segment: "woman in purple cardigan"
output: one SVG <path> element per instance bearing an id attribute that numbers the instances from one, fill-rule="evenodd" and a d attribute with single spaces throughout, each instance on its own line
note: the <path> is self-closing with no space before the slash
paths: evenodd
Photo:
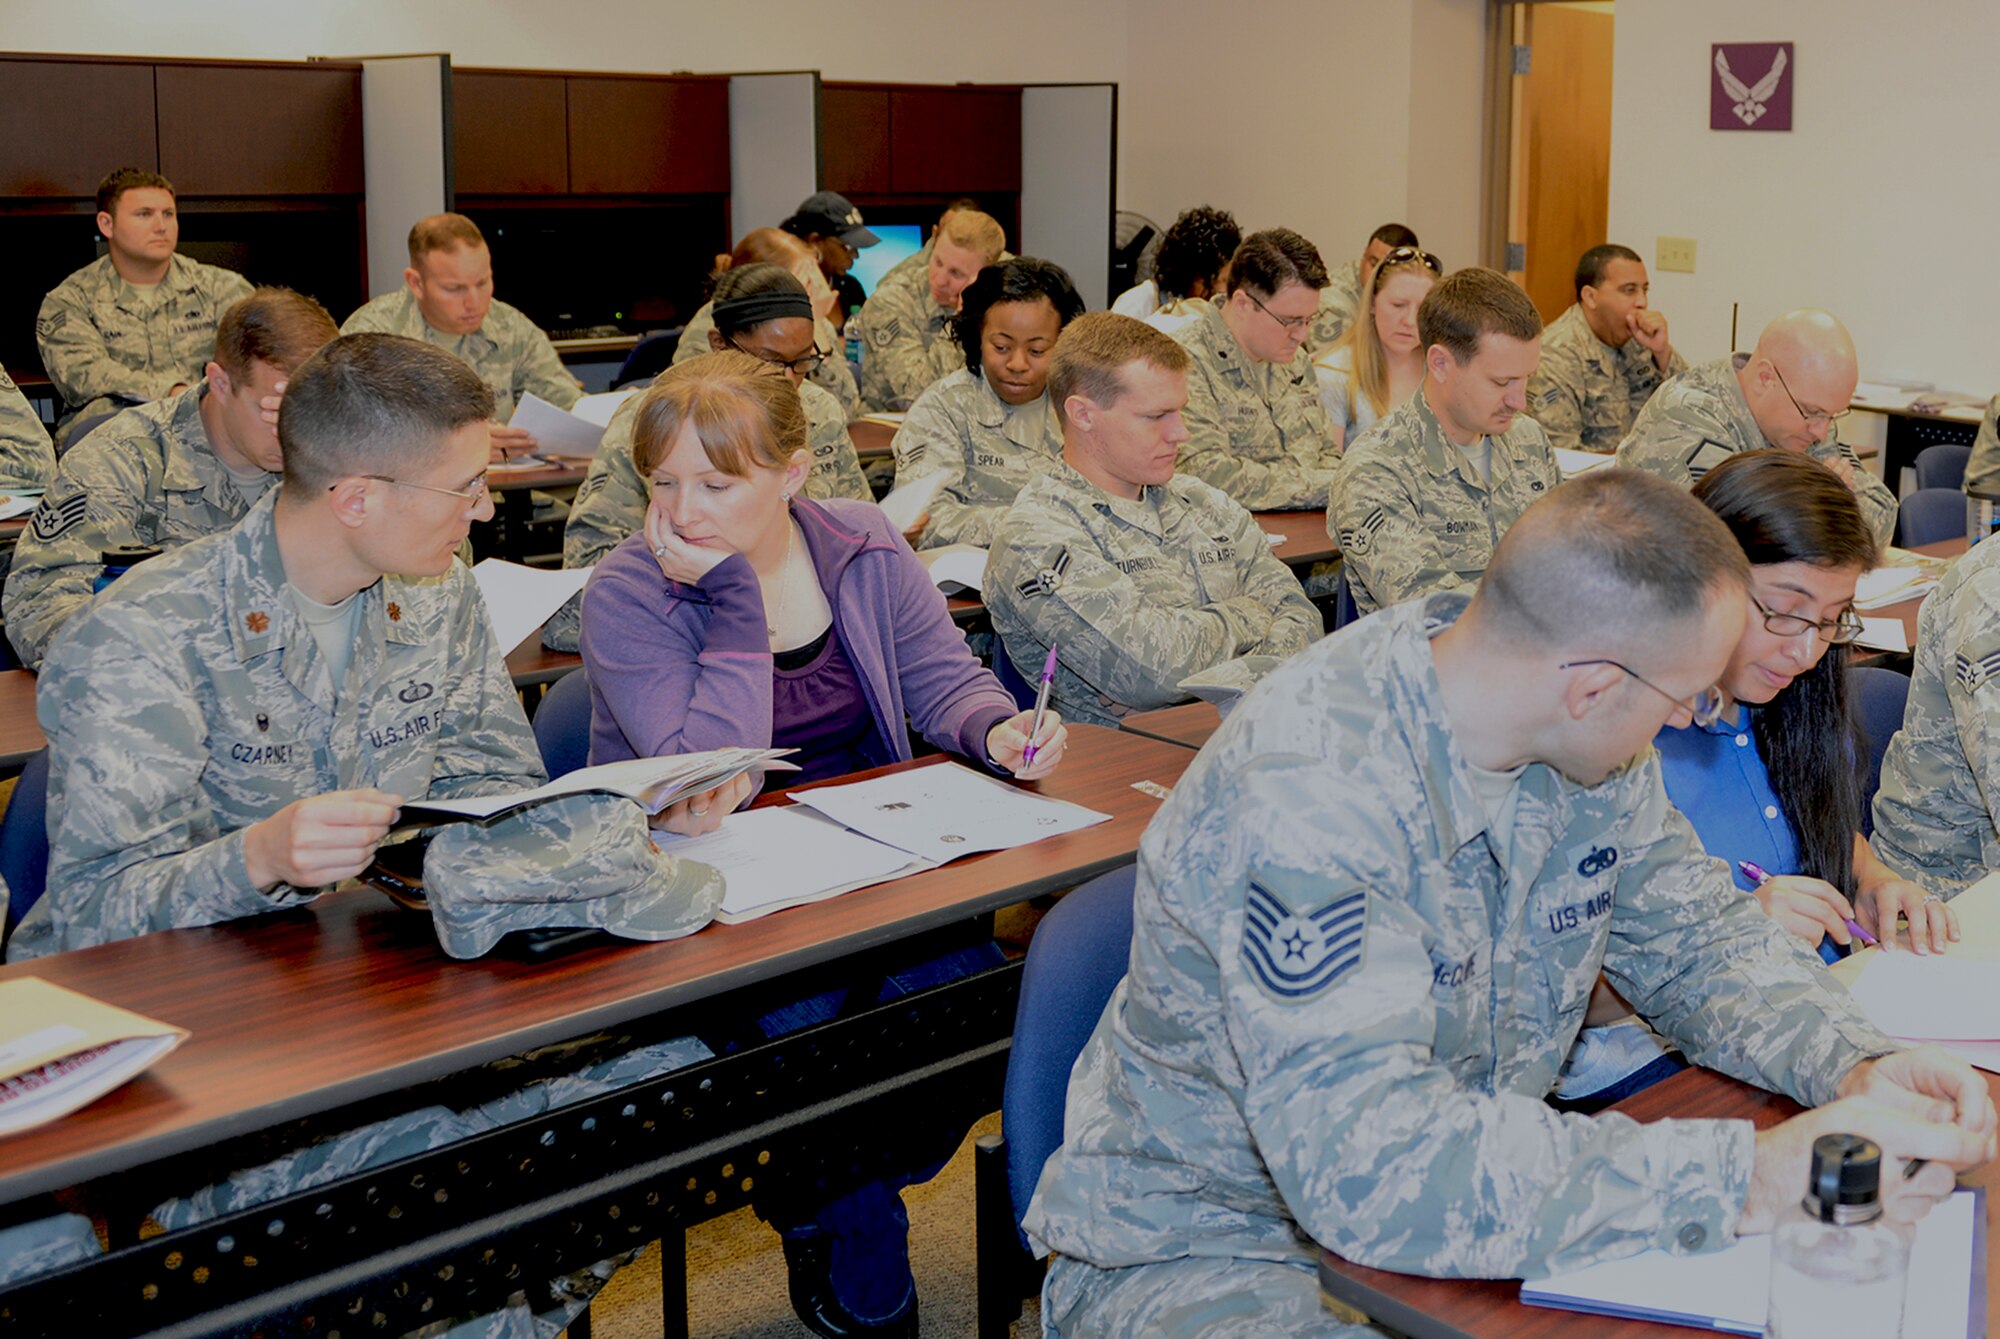
<path id="1" fill-rule="evenodd" d="M 908 725 L 934 744 L 995 773 L 1031 780 L 1049 774 L 1063 757 L 1067 734 L 1054 711 L 1046 714 L 1031 764 L 1024 761 L 1032 719 L 971 654 L 923 564 L 877 506 L 852 500 L 812 501 L 797 495 L 809 466 L 806 419 L 792 383 L 755 358 L 725 351 L 690 360 L 662 375 L 636 408 L 634 462 L 653 490 L 645 525 L 602 560 L 584 592 L 580 645 L 592 692 L 591 764 L 740 745 L 797 748 L 798 780 L 816 780 L 911 757 Z M 916 1334 L 916 1296 L 907 1261 L 907 1221 L 899 1188 L 933 1176 L 959 1140 L 910 1152 L 911 1169 L 805 1213 L 766 1213 L 783 1234 L 794 1308 L 819 1335 Z M 928 948 L 929 961 L 889 973 L 883 997 L 912 991 L 1001 963 L 997 948 L 984 935 Z M 667 809 L 655 824 L 688 834 L 711 830 L 753 791 L 744 779 Z M 770 1037 L 832 1014 L 838 996 L 812 998 L 760 1020 Z"/>

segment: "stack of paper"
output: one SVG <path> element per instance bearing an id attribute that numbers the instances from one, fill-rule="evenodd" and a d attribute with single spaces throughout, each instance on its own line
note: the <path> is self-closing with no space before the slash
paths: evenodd
<path id="1" fill-rule="evenodd" d="M 540 569 L 489 557 L 476 564 L 472 570 L 487 609 L 497 643 L 505 654 L 513 651 L 585 585 L 593 568 L 565 569 Z"/>
<path id="2" fill-rule="evenodd" d="M 536 438 L 536 452 L 548 455 L 588 458 L 594 455 L 604 432 L 604 426 L 557 407 L 532 393 L 524 393 L 510 420 L 510 425 L 528 431 Z"/>
<path id="3" fill-rule="evenodd" d="M 138 1015 L 36 978 L 23 978 L 0 983 L 0 1134 L 17 1132 L 59 1117 L 116 1088 L 178 1046 L 189 1034 L 184 1030 Z"/>
<path id="4" fill-rule="evenodd" d="M 934 583 L 948 596 L 969 592 L 976 595 L 983 591 L 983 576 L 988 556 L 987 549 L 967 544 L 955 544 L 918 552 L 918 556 L 925 562 Z"/>
<path id="5" fill-rule="evenodd" d="M 1036 794 L 953 763 L 893 773 L 867 781 L 791 793 L 790 798 L 876 840 L 940 864 L 977 852 L 1007 849 L 1109 821 L 1109 815 Z"/>
<path id="6" fill-rule="evenodd" d="M 1904 623 L 1900 618 L 1870 618 L 1864 617 L 1860 620 L 1862 629 L 1857 641 L 1859 645 L 1881 651 L 1894 652 L 1908 652 L 1910 648 Z"/>
<path id="7" fill-rule="evenodd" d="M 781 759 L 795 750 L 734 747 L 658 758 L 628 760 L 575 770 L 541 787 L 463 799 L 433 799 L 403 804 L 397 828 L 428 827 L 467 821 L 484 823 L 547 800 L 573 794 L 606 793 L 630 798 L 652 815 L 681 798 L 713 789 L 743 774 L 755 771 L 797 771 L 796 765 Z"/>
<path id="8" fill-rule="evenodd" d="M 658 833 L 655 839 L 662 850 L 710 865 L 724 875 L 727 890 L 715 919 L 726 924 L 735 924 L 934 867 L 934 863 L 854 833 L 800 805 L 749 810 L 728 816 L 717 831 L 701 836 L 677 838 Z"/>
<path id="9" fill-rule="evenodd" d="M 1767 1318 L 1771 1264 L 1771 1236 L 1744 1237 L 1720 1251 L 1684 1256 L 1658 1250 L 1523 1284 L 1520 1297 L 1525 1304 L 1760 1336 Z M 1900 1339 L 1964 1339 L 1969 1330 L 1973 1292 L 1984 1293 L 1985 1260 L 1975 1254 L 1976 1224 L 1983 1219 L 1983 1190 L 1961 1190 L 1931 1211 L 1919 1224 L 1911 1256 Z"/>
<path id="10" fill-rule="evenodd" d="M 1934 589 L 1937 584 L 1937 575 L 1927 567 L 1909 566 L 1877 567 L 1863 574 L 1857 583 L 1855 605 L 1859 609 L 1876 609 L 1916 598 Z"/>
<path id="11" fill-rule="evenodd" d="M 1852 999 L 1878 1028 L 1891 1037 L 1914 1042 L 1936 1042 L 1981 1068 L 2000 1073 L 2000 963 L 1955 952 L 1929 956 L 1899 950 L 1893 953 L 1872 952 L 1849 989 Z"/>
<path id="12" fill-rule="evenodd" d="M 1562 478 L 1568 479 L 1593 469 L 1611 465 L 1615 460 L 1615 455 L 1607 453 L 1597 453 L 1565 448 L 1552 448 Z"/>

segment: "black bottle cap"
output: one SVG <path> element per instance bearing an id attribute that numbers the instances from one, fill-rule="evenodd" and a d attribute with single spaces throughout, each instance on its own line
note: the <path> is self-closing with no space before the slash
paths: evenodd
<path id="1" fill-rule="evenodd" d="M 1810 1178 L 1803 1208 L 1820 1221 L 1848 1223 L 1866 1221 L 1880 1214 L 1881 1149 L 1871 1141 L 1853 1134 L 1827 1134 L 1816 1139 L 1812 1149 Z"/>
<path id="2" fill-rule="evenodd" d="M 100 563 L 107 567 L 127 568 L 162 554 L 162 548 L 150 546 L 123 546 L 103 550 L 100 554 Z"/>

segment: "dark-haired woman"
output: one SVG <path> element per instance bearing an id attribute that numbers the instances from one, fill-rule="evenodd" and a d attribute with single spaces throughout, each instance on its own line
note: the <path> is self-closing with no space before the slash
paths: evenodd
<path id="1" fill-rule="evenodd" d="M 1242 238 L 1240 229 L 1230 212 L 1200 205 L 1183 212 L 1163 235 L 1155 260 L 1153 277 L 1124 292 L 1111 306 L 1113 312 L 1144 320 L 1165 309 L 1173 315 L 1186 300 L 1211 298 L 1223 291 L 1229 262 Z"/>
<path id="2" fill-rule="evenodd" d="M 1014 258 L 985 268 L 964 291 L 953 328 L 967 367 L 938 380 L 918 397 L 895 439 L 896 475 L 899 485 L 939 472 L 945 476 L 920 542 L 927 548 L 958 543 L 987 546 L 993 528 L 1029 479 L 1049 469 L 1062 453 L 1061 429 L 1045 394 L 1049 359 L 1061 330 L 1085 308 L 1067 273 L 1054 263 L 1027 258 Z"/>
<path id="3" fill-rule="evenodd" d="M 848 422 L 861 414 L 858 388 L 848 362 L 839 355 L 840 339 L 832 319 L 838 299 L 824 276 L 814 248 L 794 235 L 776 228 L 764 227 L 747 232 L 731 254 L 717 256 L 711 280 L 711 301 L 699 308 L 687 322 L 673 357 L 675 365 L 710 352 L 714 301 L 723 295 L 723 281 L 732 270 L 759 264 L 775 265 L 798 279 L 811 301 L 814 349 L 822 358 L 807 379 L 838 401 Z"/>
<path id="4" fill-rule="evenodd" d="M 1877 545 L 1851 491 L 1830 469 L 1802 455 L 1776 449 L 1736 454 L 1706 473 L 1693 492 L 1727 524 L 1752 563 L 1746 628 L 1719 681 L 1721 714 L 1712 724 L 1663 727 L 1655 741 L 1669 798 L 1693 825 L 1707 852 L 1727 862 L 1740 887 L 1752 892 L 1769 915 L 1831 962 L 1852 948 L 1851 918 L 1891 949 L 1898 917 L 1907 918 L 1915 952 L 1940 952 L 1959 935 L 1956 915 L 1945 903 L 1887 870 L 1860 833 L 1862 780 L 1855 760 L 1866 752 L 1849 707 L 1846 682 L 1847 650 L 1861 626 L 1852 608 L 1857 580 L 1878 560 Z M 1646 1030 L 1635 1023 L 1585 1029 L 1558 1093 L 1593 1092 L 1601 1100 L 1608 1070 L 1626 1069 L 1613 1100 L 1678 1067 Z M 1589 1021 L 1630 1011 L 1601 985 Z M 1760 881 L 1746 865 L 1772 876 Z"/>

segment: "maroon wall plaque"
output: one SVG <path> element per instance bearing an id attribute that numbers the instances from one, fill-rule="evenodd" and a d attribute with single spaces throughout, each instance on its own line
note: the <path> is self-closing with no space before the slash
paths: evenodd
<path id="1" fill-rule="evenodd" d="M 1794 45 L 1788 42 L 1713 44 L 1711 70 L 1711 130 L 1791 131 L 1795 76 Z"/>

